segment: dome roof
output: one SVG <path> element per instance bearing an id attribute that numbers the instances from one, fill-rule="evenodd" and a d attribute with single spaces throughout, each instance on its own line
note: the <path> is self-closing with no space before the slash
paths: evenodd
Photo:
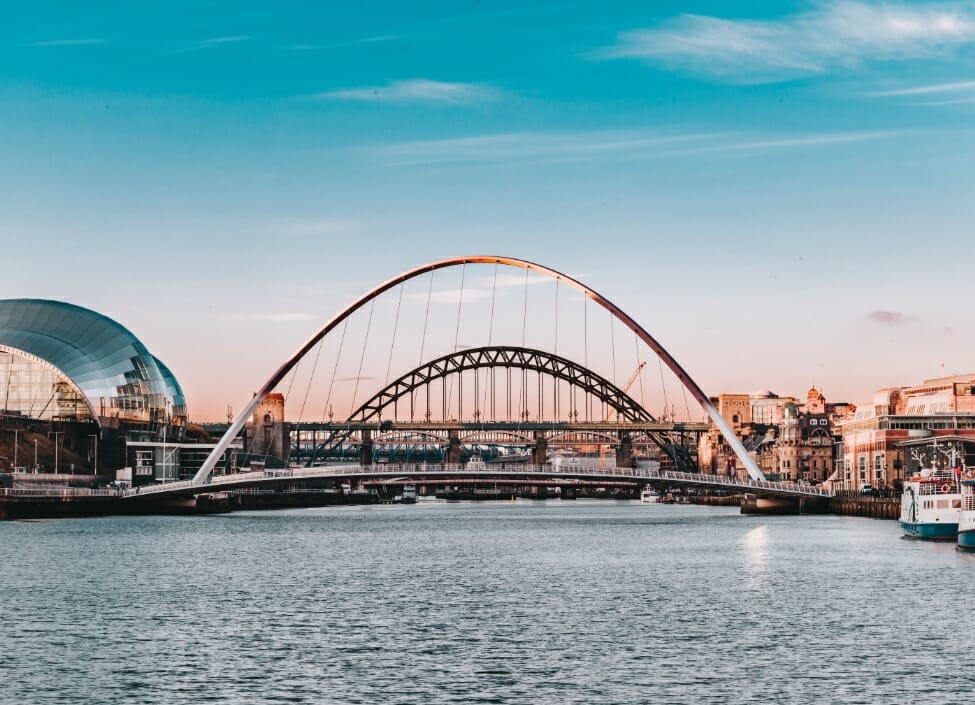
<path id="1" fill-rule="evenodd" d="M 33 299 L 0 300 L 0 348 L 38 360 L 57 370 L 83 395 L 93 416 L 103 423 L 106 418 L 133 421 L 150 425 L 175 423 L 181 425 L 185 422 L 185 399 L 181 388 L 171 371 L 148 351 L 141 341 L 119 323 L 91 310 L 63 302 Z"/>

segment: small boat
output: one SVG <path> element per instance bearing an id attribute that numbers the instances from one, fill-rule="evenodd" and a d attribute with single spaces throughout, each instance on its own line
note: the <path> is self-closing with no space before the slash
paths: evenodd
<path id="1" fill-rule="evenodd" d="M 641 503 L 654 503 L 658 502 L 660 496 L 656 489 L 650 487 L 646 487 L 641 491 L 640 498 Z"/>
<path id="2" fill-rule="evenodd" d="M 401 503 L 406 504 L 415 504 L 417 501 L 417 493 L 416 486 L 412 484 L 404 484 L 402 490 L 401 499 Z"/>
<path id="3" fill-rule="evenodd" d="M 957 541 L 959 548 L 975 552 L 975 471 L 968 469 L 961 482 L 961 506 L 959 517 Z"/>
<path id="4" fill-rule="evenodd" d="M 661 503 L 669 504 L 673 504 L 677 501 L 671 492 L 666 492 L 663 496 L 659 497 L 657 501 Z"/>
<path id="5" fill-rule="evenodd" d="M 932 540 L 955 540 L 959 529 L 959 518 L 962 502 L 959 474 L 952 470 L 934 469 L 924 469 L 904 482 L 900 523 L 904 534 L 910 537 Z"/>

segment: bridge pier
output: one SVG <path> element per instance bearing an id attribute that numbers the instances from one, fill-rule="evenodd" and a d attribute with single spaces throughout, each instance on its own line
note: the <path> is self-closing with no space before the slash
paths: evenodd
<path id="1" fill-rule="evenodd" d="M 741 500 L 741 514 L 791 515 L 799 515 L 801 499 L 797 497 L 760 497 L 751 493 L 744 493 Z"/>
<path id="2" fill-rule="evenodd" d="M 461 463 L 461 444 L 458 430 L 450 430 L 448 433 L 448 446 L 446 463 L 456 465 Z"/>
<path id="3" fill-rule="evenodd" d="M 532 464 L 537 465 L 544 465 L 547 460 L 547 447 L 548 449 L 547 439 L 544 431 L 535 431 L 535 445 L 532 452 Z"/>
<path id="4" fill-rule="evenodd" d="M 372 465 L 373 463 L 374 446 L 372 436 L 372 431 L 369 429 L 364 429 L 361 431 L 362 437 L 360 448 L 360 465 L 365 466 Z"/>
<path id="5" fill-rule="evenodd" d="M 629 431 L 620 431 L 618 435 L 619 439 L 616 452 L 616 467 L 633 467 L 632 440 Z"/>

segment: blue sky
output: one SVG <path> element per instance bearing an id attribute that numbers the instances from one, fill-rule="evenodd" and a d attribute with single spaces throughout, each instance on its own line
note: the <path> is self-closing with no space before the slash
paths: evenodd
<path id="1" fill-rule="evenodd" d="M 433 3 L 24 3 L 6 8 L 0 36 L 0 236 L 3 247 L 0 295 L 62 298 L 110 314 L 132 328 L 182 379 L 194 417 L 216 417 L 227 403 L 239 406 L 281 360 L 346 301 L 405 268 L 450 255 L 490 251 L 522 257 L 579 275 L 636 317 L 665 344 L 709 393 L 767 388 L 800 395 L 813 380 L 832 398 L 866 402 L 876 388 L 975 369 L 971 272 L 975 191 L 975 2 L 584 2 L 536 3 L 483 1 Z"/>

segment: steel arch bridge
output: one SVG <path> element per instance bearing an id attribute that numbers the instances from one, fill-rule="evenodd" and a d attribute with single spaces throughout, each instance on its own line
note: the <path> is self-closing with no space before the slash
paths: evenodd
<path id="1" fill-rule="evenodd" d="M 322 339 L 356 312 L 389 290 L 412 279 L 438 270 L 475 264 L 489 264 L 516 268 L 537 273 L 562 283 L 580 292 L 633 332 L 639 340 L 649 347 L 674 374 L 683 386 L 707 413 L 752 479 L 764 481 L 764 476 L 741 442 L 704 392 L 669 352 L 636 321 L 611 301 L 576 279 L 549 267 L 518 258 L 487 255 L 473 255 L 440 260 L 403 272 L 372 289 L 337 314 L 310 337 L 293 355 L 283 362 L 247 403 L 221 438 L 192 480 L 193 485 L 200 486 L 207 483 L 218 461 L 244 427 L 254 411 L 262 401 Z"/>
<path id="2" fill-rule="evenodd" d="M 505 346 L 487 346 L 467 349 L 436 358 L 400 376 L 361 405 L 349 416 L 347 429 L 334 431 L 310 456 L 306 464 L 311 467 L 321 454 L 327 454 L 349 440 L 353 433 L 353 427 L 375 420 L 382 421 L 383 411 L 393 406 L 393 418 L 398 419 L 398 405 L 401 398 L 408 397 L 410 422 L 416 418 L 416 392 L 422 389 L 426 391 L 425 419 L 430 417 L 430 386 L 439 380 L 446 384 L 447 377 L 471 371 L 503 369 L 535 372 L 568 383 L 571 389 L 578 390 L 616 412 L 622 425 L 657 421 L 639 403 L 607 379 L 567 358 L 532 348 Z M 657 446 L 671 455 L 675 453 L 671 440 L 661 433 L 648 432 L 649 436 Z M 480 395 L 475 376 L 475 416 L 481 416 L 479 409 Z M 511 394 L 507 398 L 507 418 L 512 421 Z M 492 429 L 493 424 L 489 421 L 484 423 L 484 430 Z M 605 432 L 606 442 L 616 440 Z M 520 440 L 531 441 L 531 435 L 524 435 Z M 491 418 L 496 418 L 495 409 L 491 409 Z M 442 414 L 446 420 L 447 412 L 445 407 Z M 458 393 L 462 394 L 462 386 L 458 386 Z M 510 389 L 510 373 L 507 381 Z"/>
<path id="3" fill-rule="evenodd" d="M 360 406 L 349 418 L 351 423 L 364 422 L 377 417 L 381 420 L 383 410 L 392 405 L 396 409 L 399 399 L 409 394 L 411 403 L 410 420 L 415 419 L 414 392 L 422 387 L 428 388 L 433 381 L 446 379 L 449 375 L 474 370 L 503 368 L 531 371 L 568 382 L 571 386 L 591 395 L 612 408 L 625 420 L 635 422 L 655 420 L 644 408 L 611 382 L 592 371 L 568 359 L 536 349 L 504 346 L 491 346 L 468 349 L 443 356 L 422 365 L 401 376 Z M 475 401 L 479 400 L 478 390 L 475 390 Z"/>

